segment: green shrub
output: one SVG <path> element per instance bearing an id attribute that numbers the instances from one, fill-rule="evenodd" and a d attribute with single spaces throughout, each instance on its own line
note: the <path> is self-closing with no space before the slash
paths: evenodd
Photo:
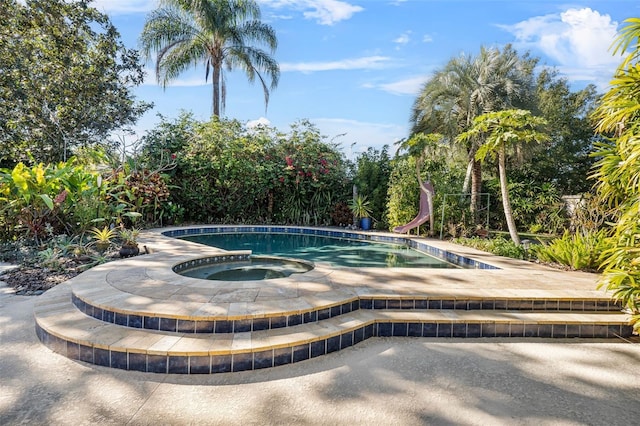
<path id="1" fill-rule="evenodd" d="M 526 254 L 526 253 L 522 246 L 516 245 L 513 241 L 500 237 L 489 239 L 474 237 L 472 238 L 462 237 L 451 240 L 455 243 L 491 253 L 500 256 L 518 259 L 524 259 Z"/>
<path id="2" fill-rule="evenodd" d="M 564 204 L 555 185 L 551 183 L 538 184 L 532 181 L 510 181 L 508 187 L 513 216 L 518 229 L 527 230 L 532 233 L 561 234 L 568 225 L 568 219 Z M 491 208 L 492 216 L 490 229 L 505 229 L 503 214 L 502 199 L 499 188 L 499 179 L 495 178 L 487 181 L 484 189 L 491 194 L 492 204 Z"/>
<path id="3" fill-rule="evenodd" d="M 360 153 L 356 159 L 356 171 L 353 179 L 359 194 L 365 195 L 368 199 L 370 209 L 369 216 L 373 218 L 376 222 L 378 229 L 388 229 L 387 218 L 387 206 L 388 190 L 391 167 L 390 159 L 388 153 L 389 146 L 385 145 L 381 150 L 370 148 L 365 152 Z"/>
<path id="4" fill-rule="evenodd" d="M 462 187 L 465 169 L 452 161 L 432 160 L 426 159 L 422 167 L 422 179 L 431 181 L 436 192 L 433 197 L 434 229 L 429 231 L 437 235 L 440 231 L 440 224 L 444 213 L 444 233 L 453 236 L 464 234 L 466 229 L 473 229 L 472 218 L 469 212 L 469 197 L 447 196 L 445 204 L 445 194 L 459 193 Z M 392 160 L 388 191 L 387 218 L 389 229 L 405 224 L 412 220 L 418 212 L 419 206 L 420 189 L 416 174 L 416 159 L 409 156 L 398 156 Z M 426 229 L 426 223 L 422 229 Z M 452 234 L 453 229 L 457 230 Z"/>
<path id="5" fill-rule="evenodd" d="M 538 245 L 532 246 L 532 252 L 540 261 L 559 264 L 568 267 L 573 270 L 597 271 L 600 266 L 600 256 L 607 246 L 607 241 L 605 233 L 603 230 L 597 232 L 589 231 L 584 233 L 570 234 L 567 230 L 561 238 L 556 239 L 547 245 Z"/>

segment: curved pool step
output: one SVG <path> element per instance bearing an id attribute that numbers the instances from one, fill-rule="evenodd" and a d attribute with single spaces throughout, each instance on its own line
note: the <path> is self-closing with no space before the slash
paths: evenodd
<path id="1" fill-rule="evenodd" d="M 111 298 L 111 304 L 83 299 L 72 293 L 71 299 L 76 308 L 87 315 L 102 321 L 132 328 L 200 334 L 209 333 L 233 333 L 277 329 L 321 321 L 360 310 L 415 310 L 496 311 L 575 312 L 620 312 L 619 304 L 606 299 L 579 299 L 563 300 L 542 298 L 525 300 L 505 298 L 488 299 L 416 298 L 407 299 L 386 297 L 378 298 L 349 298 L 336 303 L 326 303 L 307 310 L 271 312 L 267 315 L 261 314 L 232 317 L 208 314 L 206 308 L 200 315 L 181 315 L 162 311 L 162 307 L 167 305 L 160 300 L 150 304 L 157 308 L 153 311 L 142 309 L 129 309 L 121 305 L 117 307 Z M 213 307 L 208 311 L 215 311 Z"/>
<path id="2" fill-rule="evenodd" d="M 257 289 L 243 288 L 242 284 L 230 283 L 231 287 L 225 288 L 234 302 L 209 301 L 212 297 L 210 293 L 189 287 L 178 297 L 174 295 L 167 297 L 166 287 L 176 292 L 182 290 L 180 286 L 154 282 L 154 289 L 158 290 L 158 296 L 133 294 L 109 285 L 99 285 L 85 277 L 80 281 L 71 280 L 71 301 L 81 311 L 87 315 L 106 322 L 133 328 L 186 333 L 233 333 L 276 329 L 321 321 L 360 310 L 460 310 L 515 311 L 620 312 L 620 305 L 604 296 L 594 297 L 571 297 L 561 293 L 556 297 L 550 292 L 529 297 L 493 295 L 485 291 L 483 295 L 477 296 L 444 294 L 436 292 L 429 295 L 400 296 L 396 295 L 367 295 L 345 289 L 330 289 L 319 294 L 308 294 L 283 300 L 256 299 Z M 246 302 L 237 302 L 237 292 L 251 292 Z M 274 292 L 286 291 L 272 283 Z M 144 287 L 144 280 L 138 279 Z"/>
<path id="3" fill-rule="evenodd" d="M 184 333 L 127 327 L 93 318 L 78 310 L 72 302 L 72 291 L 69 285 L 63 284 L 45 293 L 37 303 L 34 311 L 37 335 L 42 342 L 54 351 L 70 358 L 98 365 L 121 369 L 161 373 L 200 374 L 240 371 L 272 367 L 301 361 L 344 349 L 372 337 L 381 336 L 448 337 L 474 338 L 489 337 L 613 338 L 630 336 L 632 331 L 626 314 L 608 311 L 552 312 L 500 310 L 473 310 L 359 309 L 319 321 L 267 330 L 213 334 Z"/>

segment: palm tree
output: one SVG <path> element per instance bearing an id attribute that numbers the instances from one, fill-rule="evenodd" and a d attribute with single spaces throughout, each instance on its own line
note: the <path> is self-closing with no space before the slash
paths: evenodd
<path id="1" fill-rule="evenodd" d="M 460 134 L 457 139 L 460 143 L 484 137 L 485 143 L 479 147 L 475 155 L 477 160 L 483 161 L 488 157 L 498 157 L 498 163 L 501 192 L 505 217 L 511 238 L 515 244 L 519 245 L 520 241 L 513 216 L 509 198 L 506 171 L 506 155 L 508 147 L 523 143 L 535 142 L 540 143 L 548 140 L 548 136 L 537 129 L 546 124 L 546 120 L 540 117 L 533 116 L 530 111 L 513 109 L 483 114 L 475 118 L 472 126 L 468 131 Z"/>
<path id="2" fill-rule="evenodd" d="M 412 133 L 422 132 L 426 134 L 441 133 L 452 142 L 456 143 L 456 135 L 469 129 L 476 117 L 484 113 L 510 108 L 528 103 L 533 89 L 533 68 L 537 61 L 526 56 L 521 58 L 509 45 L 501 51 L 482 47 L 477 57 L 463 56 L 451 59 L 444 68 L 436 72 L 431 79 L 426 82 L 414 103 L 410 120 L 413 124 Z M 481 187 L 481 164 L 474 156 L 483 140 L 476 138 L 470 138 L 460 148 L 467 152 L 468 166 L 463 192 L 467 192 L 471 179 L 471 210 L 475 212 Z"/>
<path id="3" fill-rule="evenodd" d="M 254 0 L 162 0 L 160 8 L 153 11 L 147 18 L 140 39 L 143 53 L 150 59 L 153 52 L 157 53 L 155 70 L 158 83 L 164 88 L 188 68 L 199 63 L 205 66 L 205 82 L 212 73 L 213 99 L 213 115 L 219 117 L 225 106 L 226 90 L 224 70 L 232 70 L 236 68 L 243 70 L 251 83 L 258 78 L 264 90 L 265 105 L 268 105 L 269 91 L 277 86 L 280 74 L 279 65 L 272 56 L 277 46 L 277 38 L 272 27 L 260 21 L 260 8 Z M 266 46 L 270 51 L 264 50 L 259 46 Z M 265 76 L 272 82 L 268 86 Z"/>

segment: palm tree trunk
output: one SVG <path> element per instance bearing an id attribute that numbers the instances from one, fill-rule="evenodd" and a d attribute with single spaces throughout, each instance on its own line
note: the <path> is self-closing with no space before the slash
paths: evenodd
<path id="1" fill-rule="evenodd" d="M 219 65 L 215 64 L 212 65 L 213 69 L 212 81 L 213 89 L 213 116 L 220 117 L 220 84 L 221 70 Z"/>
<path id="2" fill-rule="evenodd" d="M 462 193 L 465 194 L 469 191 L 469 188 L 472 175 L 473 166 L 474 160 L 470 159 L 467 166 L 464 183 L 463 184 Z"/>
<path id="3" fill-rule="evenodd" d="M 471 212 L 473 216 L 474 224 L 479 224 L 478 213 L 479 195 L 481 191 L 482 179 L 481 180 L 482 172 L 482 166 L 479 160 L 474 159 L 472 167 L 472 176 L 470 208 Z"/>
<path id="4" fill-rule="evenodd" d="M 503 145 L 499 150 L 499 173 L 501 193 L 503 202 L 503 207 L 506 221 L 511 238 L 516 245 L 520 245 L 520 240 L 517 231 L 509 199 L 507 183 L 505 160 L 505 148 Z"/>

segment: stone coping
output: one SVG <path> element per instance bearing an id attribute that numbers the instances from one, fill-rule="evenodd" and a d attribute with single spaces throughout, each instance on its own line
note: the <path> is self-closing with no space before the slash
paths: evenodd
<path id="1" fill-rule="evenodd" d="M 438 241 L 428 241 L 431 246 L 463 258 L 483 258 L 495 265 L 495 269 L 423 269 L 401 268 L 334 268 L 318 262 L 312 271 L 279 279 L 245 282 L 200 280 L 179 275 L 172 271 L 174 267 L 194 259 L 232 253 L 169 237 L 162 234 L 210 228 L 204 227 L 189 227 L 171 230 L 145 231 L 142 238 L 143 243 L 153 253 L 98 266 L 70 280 L 76 305 L 116 314 L 155 317 L 196 321 L 224 320 L 235 321 L 303 315 L 364 300 L 449 300 L 457 302 L 479 300 L 530 300 L 533 308 L 542 301 L 564 302 L 579 301 L 607 304 L 610 296 L 595 289 L 596 275 L 557 271 L 528 263 L 505 259 Z M 215 229 L 239 229 L 219 226 Z M 518 280 L 513 279 L 515 274 L 520 275 Z"/>

